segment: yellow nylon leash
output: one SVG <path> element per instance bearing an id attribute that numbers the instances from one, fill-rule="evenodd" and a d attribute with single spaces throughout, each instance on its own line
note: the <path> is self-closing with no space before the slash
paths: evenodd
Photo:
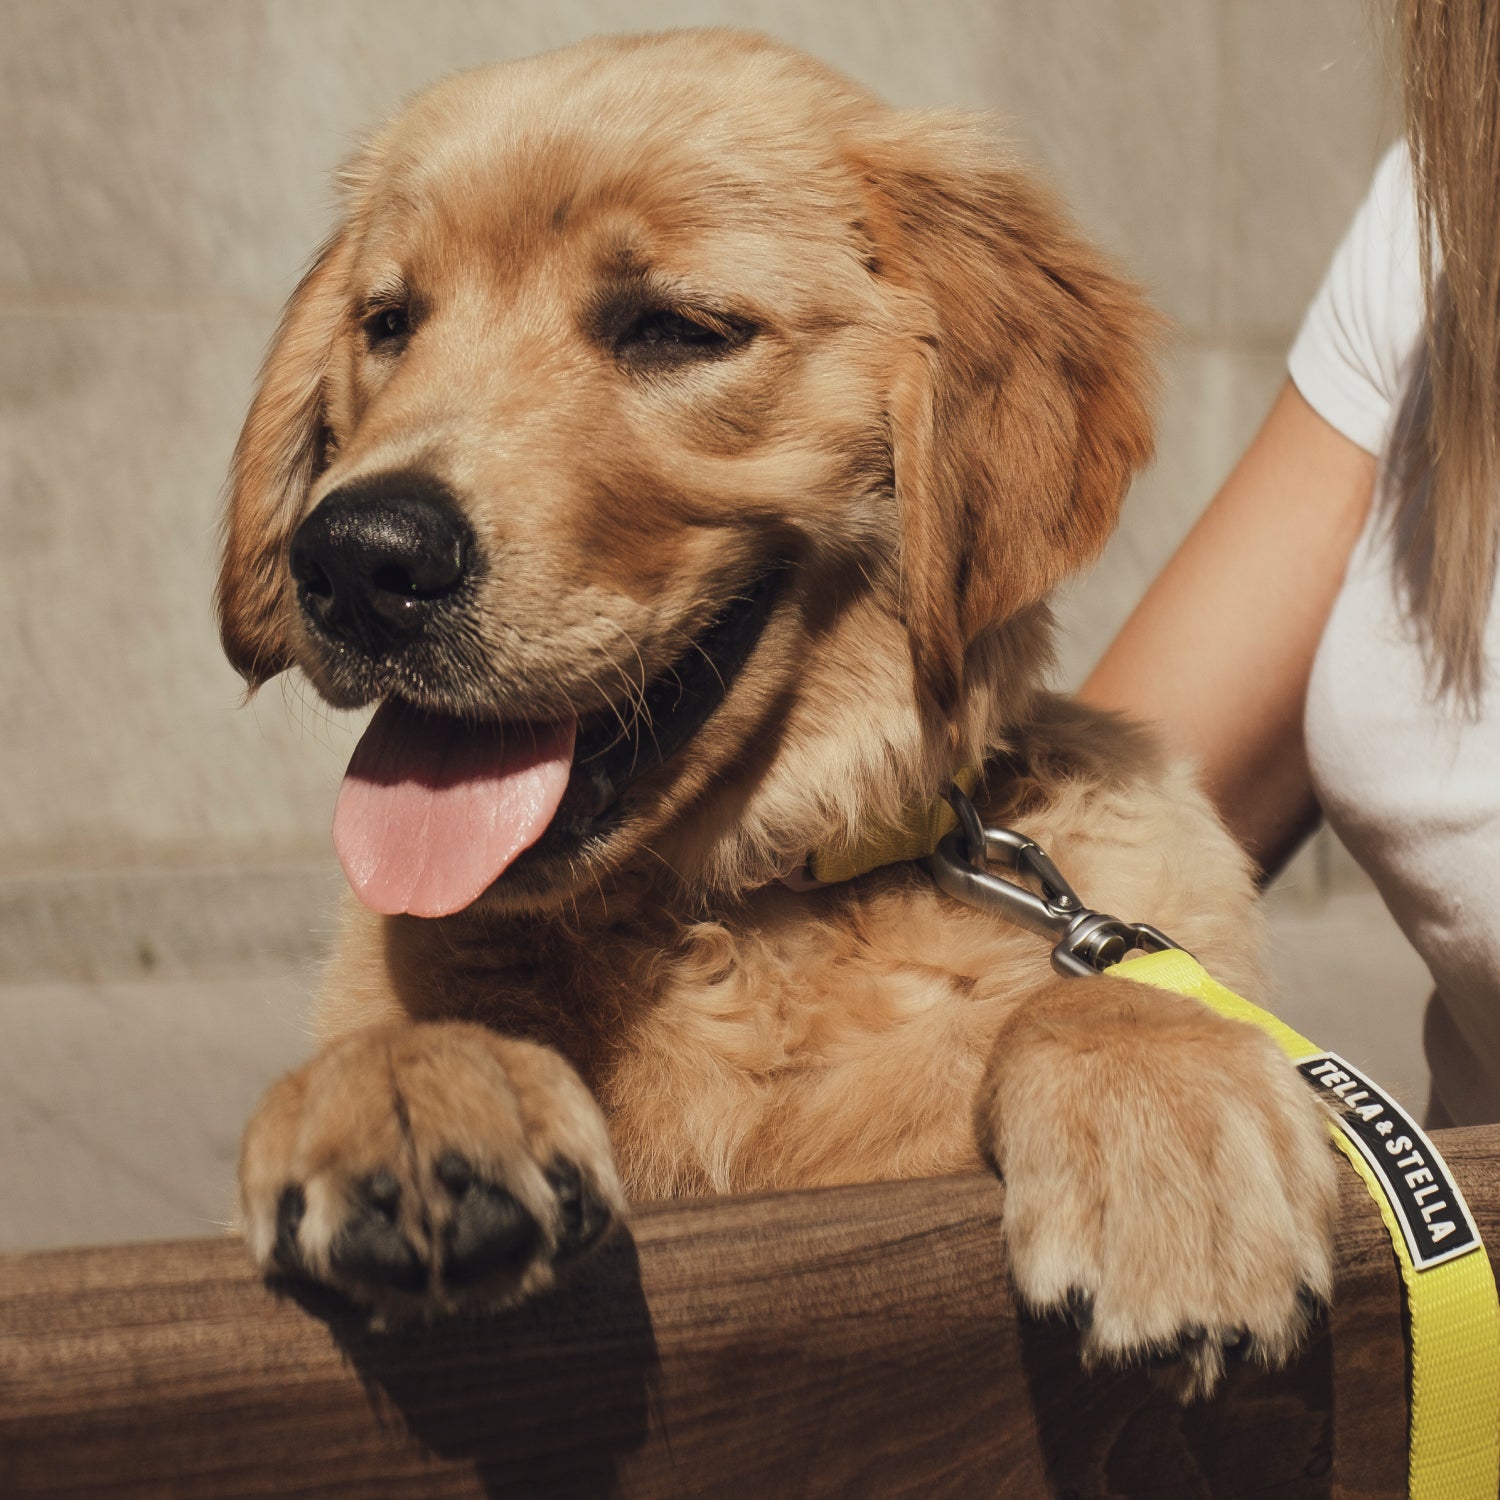
<path id="1" fill-rule="evenodd" d="M 1214 981 L 1185 951 L 1170 949 L 1125 960 L 1104 971 L 1199 1000 L 1224 1016 L 1262 1029 L 1296 1063 L 1305 1078 L 1342 1110 L 1330 1123 L 1332 1138 L 1368 1187 L 1389 1232 L 1406 1291 L 1410 1338 L 1409 1493 L 1411 1500 L 1494 1500 L 1500 1487 L 1500 1312 L 1491 1265 L 1461 1194 L 1433 1144 L 1404 1111 L 1343 1060 L 1322 1051 L 1282 1021 Z"/>

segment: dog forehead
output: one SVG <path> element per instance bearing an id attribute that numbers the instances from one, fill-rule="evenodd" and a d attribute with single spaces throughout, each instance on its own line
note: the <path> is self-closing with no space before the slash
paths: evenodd
<path id="1" fill-rule="evenodd" d="M 653 38 L 611 39 L 452 76 L 421 94 L 381 135 L 349 176 L 373 217 L 441 220 L 449 233 L 482 223 L 515 234 L 552 232 L 599 216 L 627 214 L 662 232 L 741 230 L 771 222 L 782 232 L 825 233 L 831 220 L 858 218 L 861 189 L 842 146 L 852 121 L 882 106 L 812 60 L 761 39 L 732 32 L 687 32 Z"/>

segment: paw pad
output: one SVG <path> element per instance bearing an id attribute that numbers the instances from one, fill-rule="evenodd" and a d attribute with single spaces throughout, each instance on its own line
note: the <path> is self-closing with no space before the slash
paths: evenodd
<path id="1" fill-rule="evenodd" d="M 350 1215 L 334 1238 L 329 1251 L 329 1263 L 339 1274 L 366 1284 L 412 1294 L 423 1290 L 428 1284 L 428 1267 L 397 1225 L 401 1187 L 392 1173 L 379 1169 L 357 1184 Z"/>
<path id="2" fill-rule="evenodd" d="M 456 1201 L 443 1233 L 443 1278 L 449 1287 L 466 1287 L 500 1270 L 518 1270 L 532 1257 L 540 1236 L 539 1224 L 511 1192 L 476 1175 L 468 1162 L 456 1152 L 448 1151 L 439 1159 L 435 1172 Z"/>

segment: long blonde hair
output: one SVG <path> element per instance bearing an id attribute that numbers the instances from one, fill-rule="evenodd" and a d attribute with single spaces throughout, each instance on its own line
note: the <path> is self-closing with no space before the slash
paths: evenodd
<path id="1" fill-rule="evenodd" d="M 1420 225 L 1427 338 L 1396 432 L 1392 467 L 1400 576 L 1438 688 L 1475 704 L 1484 678 L 1484 635 L 1495 578 L 1500 516 L 1500 0 L 1399 0 L 1404 98 Z"/>

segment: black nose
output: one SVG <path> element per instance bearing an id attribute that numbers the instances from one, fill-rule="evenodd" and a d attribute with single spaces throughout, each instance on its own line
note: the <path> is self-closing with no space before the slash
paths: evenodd
<path id="1" fill-rule="evenodd" d="M 431 477 L 414 473 L 394 473 L 360 481 L 330 493 L 299 526 L 291 542 L 289 561 L 304 614 L 324 633 L 378 655 L 419 635 L 454 602 L 471 572 L 474 538 L 453 496 Z"/>

